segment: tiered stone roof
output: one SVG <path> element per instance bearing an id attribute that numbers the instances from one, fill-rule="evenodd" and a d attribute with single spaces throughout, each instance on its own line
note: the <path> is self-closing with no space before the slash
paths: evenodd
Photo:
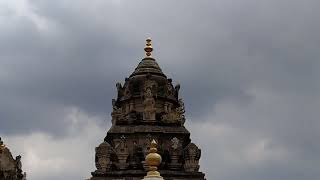
<path id="1" fill-rule="evenodd" d="M 151 41 L 148 37 L 145 49 L 147 55 L 141 61 L 130 76 L 126 78 L 124 83 L 117 83 L 117 98 L 112 100 L 113 110 L 111 114 L 112 118 L 112 125 L 102 143 L 96 149 L 95 161 L 97 170 L 93 172 L 91 180 L 108 180 L 117 179 L 134 180 L 141 179 L 145 176 L 148 169 L 145 159 L 150 147 L 151 140 L 154 139 L 158 144 L 158 152 L 162 157 L 162 161 L 159 166 L 159 170 L 164 179 L 169 180 L 176 179 L 204 180 L 204 174 L 199 171 L 199 160 L 201 155 L 201 151 L 195 144 L 191 142 L 189 131 L 184 127 L 185 119 L 184 103 L 179 96 L 180 85 L 173 85 L 171 80 L 164 74 L 156 61 L 151 55 L 153 50 Z"/>

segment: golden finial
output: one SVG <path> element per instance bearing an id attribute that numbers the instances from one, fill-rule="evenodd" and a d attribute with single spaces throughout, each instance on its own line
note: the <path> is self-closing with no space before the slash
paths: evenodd
<path id="1" fill-rule="evenodd" d="M 153 50 L 151 42 L 152 41 L 150 37 L 146 39 L 146 45 L 144 49 L 146 53 L 146 55 L 147 57 L 151 57 L 151 53 Z"/>
<path id="2" fill-rule="evenodd" d="M 160 165 L 162 160 L 161 156 L 157 153 L 157 144 L 155 140 L 153 139 L 151 143 L 150 150 L 149 149 L 149 154 L 147 155 L 145 160 L 147 164 L 149 167 L 149 171 L 147 172 L 147 176 L 144 178 L 147 179 L 150 177 L 155 177 L 162 178 L 157 170 L 159 165 Z"/>

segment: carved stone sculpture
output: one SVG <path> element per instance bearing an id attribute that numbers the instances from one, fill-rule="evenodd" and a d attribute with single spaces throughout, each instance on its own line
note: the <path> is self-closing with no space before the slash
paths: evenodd
<path id="1" fill-rule="evenodd" d="M 171 96 L 173 96 L 175 92 L 174 93 L 174 88 L 172 84 L 172 79 L 168 79 L 167 83 L 167 87 L 166 94 L 168 97 Z"/>
<path id="2" fill-rule="evenodd" d="M 125 114 L 120 106 L 120 108 L 119 108 L 115 106 L 113 109 L 113 112 L 111 113 L 112 119 L 112 124 L 116 124 L 117 122 L 121 122 L 126 120 L 126 118 Z"/>
<path id="3" fill-rule="evenodd" d="M 156 82 L 157 81 L 151 80 L 150 81 L 151 75 L 149 75 L 148 74 L 147 79 L 144 84 L 144 91 L 148 90 L 146 89 L 151 89 L 152 93 L 153 92 L 157 91 L 158 85 Z"/>
<path id="4" fill-rule="evenodd" d="M 165 123 L 178 124 L 184 125 L 185 119 L 184 112 L 185 114 L 184 104 L 181 98 L 179 101 L 179 104 L 180 106 L 173 110 L 172 108 L 172 104 L 170 103 L 165 103 L 164 105 L 164 109 L 165 115 L 164 113 L 161 117 L 161 121 Z"/>
<path id="5" fill-rule="evenodd" d="M 99 147 L 96 148 L 96 165 L 97 171 L 101 172 L 105 172 L 110 171 L 111 165 L 112 164 L 111 157 L 112 148 L 109 143 L 105 142 L 104 142 L 100 144 Z"/>
<path id="6" fill-rule="evenodd" d="M 179 99 L 179 104 L 180 106 L 176 109 L 178 113 L 178 120 L 181 124 L 182 126 L 185 122 L 185 114 L 184 116 L 185 111 L 185 107 L 182 99 Z"/>
<path id="7" fill-rule="evenodd" d="M 20 155 L 18 156 L 14 159 L 10 151 L 4 144 L 0 136 L 0 179 L 3 180 L 22 180 L 23 176 L 24 176 L 23 173 L 22 168 L 21 157 Z"/>
<path id="8" fill-rule="evenodd" d="M 184 170 L 188 172 L 198 172 L 200 166 L 199 165 L 199 160 L 201 155 L 201 151 L 194 143 L 190 143 L 184 150 L 184 161 L 185 159 L 184 166 Z"/>
<path id="9" fill-rule="evenodd" d="M 129 155 L 129 150 L 126 143 L 125 136 L 121 136 L 120 141 L 119 139 L 115 140 L 115 148 L 116 154 L 118 158 L 117 167 L 120 169 L 126 169 L 128 167 L 129 163 L 128 164 L 127 159 Z"/>
<path id="10" fill-rule="evenodd" d="M 147 43 L 147 56 L 143 58 L 134 71 L 125 81 L 123 85 L 117 83 L 118 93 L 118 97 L 112 101 L 113 109 L 111 114 L 112 118 L 112 125 L 104 139 L 105 143 L 98 147 L 96 153 L 96 162 L 97 170 L 93 172 L 91 180 L 108 180 L 123 179 L 136 180 L 143 179 L 149 169 L 145 159 L 150 149 L 150 143 L 153 138 L 158 143 L 157 147 L 158 153 L 162 156 L 162 161 L 158 167 L 163 178 L 167 180 L 205 180 L 203 173 L 198 172 L 199 166 L 200 150 L 193 144 L 191 144 L 190 133 L 184 126 L 185 118 L 185 109 L 184 104 L 179 97 L 179 93 L 180 85 L 173 86 L 172 79 L 168 78 L 162 71 L 157 62 L 151 55 L 152 50 L 150 38 Z"/>
<path id="11" fill-rule="evenodd" d="M 182 164 L 181 159 L 180 161 L 181 155 L 182 153 L 180 140 L 176 137 L 175 137 L 171 139 L 172 144 L 170 150 L 170 161 L 169 165 L 168 165 L 171 170 L 177 170 L 181 168 Z"/>
<path id="12" fill-rule="evenodd" d="M 155 115 L 156 110 L 155 105 L 155 98 L 154 100 L 153 95 L 150 88 L 147 88 L 145 94 L 145 98 L 143 103 L 144 105 L 144 107 L 143 120 L 149 122 L 154 122 L 156 120 Z"/>

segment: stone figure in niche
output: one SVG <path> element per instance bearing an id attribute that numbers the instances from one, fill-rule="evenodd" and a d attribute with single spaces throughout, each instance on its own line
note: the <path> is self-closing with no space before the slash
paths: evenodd
<path id="1" fill-rule="evenodd" d="M 182 163 L 180 159 L 181 159 L 182 153 L 180 140 L 176 137 L 175 137 L 171 139 L 171 143 L 170 154 L 170 159 L 169 168 L 173 170 L 177 170 L 181 168 L 182 167 Z"/>
<path id="2" fill-rule="evenodd" d="M 158 85 L 156 81 L 152 80 L 150 80 L 150 77 L 148 77 L 144 84 L 143 91 L 145 92 L 148 90 L 146 89 L 151 89 L 151 93 L 155 95 L 156 96 L 157 96 L 157 92 L 156 94 L 158 87 Z"/>
<path id="3" fill-rule="evenodd" d="M 166 102 L 164 105 L 164 112 L 167 113 L 171 113 L 172 109 L 172 103 Z"/>
<path id="4" fill-rule="evenodd" d="M 117 164 L 116 164 L 119 169 L 126 169 L 128 167 L 129 163 L 128 164 L 127 159 L 129 155 L 129 150 L 126 143 L 126 138 L 123 134 L 120 138 L 115 140 L 115 148 L 116 154 L 118 158 L 118 160 Z"/>
<path id="5" fill-rule="evenodd" d="M 169 96 L 173 96 L 174 94 L 174 89 L 172 83 L 172 79 L 168 79 L 167 84 L 167 88 L 166 95 Z"/>
<path id="6" fill-rule="evenodd" d="M 176 117 L 176 111 L 175 113 L 172 109 L 172 105 L 174 104 L 167 102 L 164 104 L 164 113 L 166 114 L 162 115 L 161 120 L 162 122 L 167 123 L 175 123 Z"/>
<path id="7" fill-rule="evenodd" d="M 185 111 L 184 104 L 181 98 L 179 101 L 179 107 L 172 109 L 172 103 L 166 102 L 164 105 L 164 111 L 166 113 L 162 115 L 161 120 L 162 122 L 167 123 L 179 124 L 183 125 L 185 121 L 185 117 L 184 115 Z"/>
<path id="8" fill-rule="evenodd" d="M 153 97 L 153 96 L 152 92 L 150 88 L 147 88 L 144 96 L 144 102 L 143 100 L 144 107 L 143 120 L 146 121 L 151 121 L 151 122 L 156 120 L 156 116 L 154 115 L 156 115 L 155 100 Z"/>
<path id="9" fill-rule="evenodd" d="M 171 139 L 172 145 L 171 147 L 174 149 L 177 149 L 179 146 L 179 139 L 175 137 Z"/>
<path id="10" fill-rule="evenodd" d="M 116 104 L 116 100 L 114 99 L 112 100 L 113 112 L 111 113 L 112 119 L 112 125 L 116 124 L 118 122 L 125 121 L 126 117 L 125 118 L 125 113 L 123 111 L 121 107 L 117 107 Z"/>

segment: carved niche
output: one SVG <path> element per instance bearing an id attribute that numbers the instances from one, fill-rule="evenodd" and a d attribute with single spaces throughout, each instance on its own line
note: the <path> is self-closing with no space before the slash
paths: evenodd
<path id="1" fill-rule="evenodd" d="M 111 155 L 112 155 L 113 150 L 110 144 L 106 142 L 102 142 L 97 148 L 96 146 L 95 152 L 96 150 L 95 161 L 96 167 L 98 172 L 105 172 L 110 171 L 112 163 Z"/>
<path id="2" fill-rule="evenodd" d="M 173 104 L 168 102 L 167 101 L 164 105 L 164 113 L 166 113 L 161 116 L 161 120 L 163 123 L 178 124 L 183 125 L 185 122 L 185 117 L 184 115 L 185 111 L 184 104 L 182 100 L 183 99 L 179 99 L 179 105 L 178 107 L 174 109 L 172 108 Z"/>
<path id="3" fill-rule="evenodd" d="M 111 114 L 112 118 L 112 123 L 113 125 L 117 123 L 118 122 L 122 122 L 126 121 L 126 116 L 125 112 L 124 112 L 122 107 L 118 107 L 116 104 L 116 100 L 114 99 L 112 99 L 112 102 L 113 110 Z"/>
<path id="4" fill-rule="evenodd" d="M 129 154 L 129 150 L 127 146 L 126 139 L 126 138 L 123 134 L 120 139 L 115 139 L 114 142 L 115 146 L 115 150 L 118 160 L 118 162 L 116 164 L 119 169 L 126 169 L 128 167 L 129 163 L 127 161 Z"/>
<path id="5" fill-rule="evenodd" d="M 172 96 L 171 97 L 175 95 L 175 91 L 173 86 L 172 83 L 172 79 L 168 79 L 167 81 L 166 90 L 166 96 L 168 97 Z"/>
<path id="6" fill-rule="evenodd" d="M 147 88 L 145 92 L 144 97 L 143 106 L 144 104 L 143 120 L 147 122 L 154 122 L 156 119 L 156 115 L 155 100 L 152 93 L 151 88 Z"/>
<path id="7" fill-rule="evenodd" d="M 185 171 L 190 172 L 198 172 L 200 166 L 199 164 L 199 160 L 201 156 L 201 150 L 193 143 L 191 143 L 185 147 L 184 152 L 184 166 Z"/>
<path id="8" fill-rule="evenodd" d="M 181 160 L 182 152 L 182 145 L 180 141 L 177 137 L 175 137 L 171 139 L 171 146 L 169 151 L 170 155 L 170 162 L 168 166 L 169 168 L 173 170 L 177 170 L 181 168 L 182 164 Z"/>

